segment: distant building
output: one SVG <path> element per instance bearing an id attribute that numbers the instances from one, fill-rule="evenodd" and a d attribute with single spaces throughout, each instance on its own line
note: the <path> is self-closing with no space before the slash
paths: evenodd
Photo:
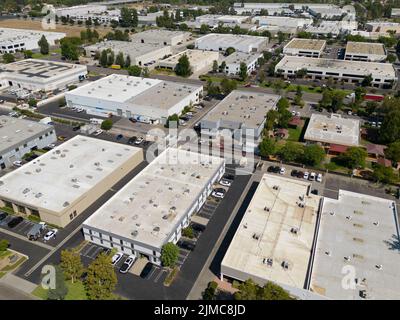
<path id="1" fill-rule="evenodd" d="M 387 54 L 384 45 L 380 43 L 356 42 L 348 42 L 346 46 L 345 56 L 345 60 L 362 61 L 382 62 L 387 59 Z"/>
<path id="2" fill-rule="evenodd" d="M 21 52 L 27 50 L 34 50 L 39 49 L 38 42 L 41 38 L 44 35 L 51 46 L 66 36 L 66 33 L 40 31 L 21 29 L 4 28 L 0 28 L 0 54 Z"/>
<path id="3" fill-rule="evenodd" d="M 223 34 L 219 34 L 211 33 L 199 38 L 195 42 L 195 47 L 200 50 L 221 51 L 225 51 L 227 48 L 232 47 L 237 51 L 248 53 L 251 52 L 259 52 L 263 51 L 266 47 L 268 43 L 268 38 L 264 37 L 257 36 L 241 35 Z"/>
<path id="4" fill-rule="evenodd" d="M 249 74 L 255 70 L 257 66 L 258 60 L 259 58 L 263 56 L 262 53 L 251 53 L 237 52 L 237 51 L 224 58 L 225 64 L 226 62 L 226 67 L 224 71 L 226 74 L 233 75 L 238 75 L 240 71 L 240 64 L 243 63 L 246 65 L 247 74 Z"/>
<path id="5" fill-rule="evenodd" d="M 319 58 L 326 46 L 326 41 L 324 40 L 311 39 L 307 39 L 293 38 L 283 49 L 283 54 L 297 56 L 301 56 Z"/>
<path id="6" fill-rule="evenodd" d="M 396 72 L 392 64 L 386 63 L 341 60 L 337 59 L 317 58 L 311 58 L 285 55 L 275 67 L 275 72 L 281 73 L 286 78 L 295 76 L 297 71 L 302 70 L 307 70 L 307 76 L 317 80 L 331 78 L 338 81 L 346 81 L 352 83 L 361 83 L 365 77 L 372 75 L 372 87 L 390 88 L 397 80 Z"/>
<path id="7" fill-rule="evenodd" d="M 253 23 L 257 23 L 260 26 L 270 26 L 268 25 L 283 27 L 299 28 L 303 28 L 313 23 L 313 19 L 311 18 L 296 18 L 281 16 L 255 16 L 252 20 Z"/>
<path id="8" fill-rule="evenodd" d="M 174 70 L 180 58 L 184 55 L 188 57 L 192 71 L 193 72 L 197 72 L 201 70 L 208 71 L 212 68 L 213 62 L 219 60 L 219 53 L 210 51 L 200 50 L 192 50 L 188 49 L 184 51 L 162 60 L 158 64 L 159 67 Z"/>
<path id="9" fill-rule="evenodd" d="M 144 43 L 160 45 L 169 46 L 175 46 L 183 43 L 188 41 L 192 37 L 190 32 L 177 31 L 173 31 L 161 29 L 151 29 L 145 31 L 133 34 L 131 37 L 132 42 L 137 43 Z"/>
<path id="10" fill-rule="evenodd" d="M 373 22 L 370 22 L 366 23 L 366 28 L 368 32 L 375 32 L 384 35 L 384 34 L 389 35 L 390 32 L 397 33 L 395 34 L 400 34 L 400 23 L 390 22 L 371 21 Z"/>
<path id="11" fill-rule="evenodd" d="M 64 89 L 73 84 L 83 80 L 87 74 L 87 68 L 85 65 L 81 65 L 47 60 L 33 59 L 27 59 L 0 66 L 0 88 L 10 87 L 16 89 L 26 89 L 32 91 L 50 91 L 58 89 Z"/>
<path id="12" fill-rule="evenodd" d="M 392 18 L 396 18 L 400 17 L 400 8 L 392 8 L 391 11 L 391 16 Z"/>
<path id="13" fill-rule="evenodd" d="M 174 114 L 180 115 L 185 107 L 199 102 L 203 92 L 203 87 L 199 85 L 194 85 L 170 81 L 164 81 L 156 79 L 135 77 L 115 74 L 112 74 L 104 78 L 89 83 L 74 90 L 66 92 L 65 96 L 66 102 L 69 107 L 81 107 L 89 114 L 104 116 L 113 115 L 129 118 L 134 118 L 139 121 L 149 123 L 166 123 L 168 117 Z"/>
<path id="14" fill-rule="evenodd" d="M 195 22 L 201 25 L 203 24 L 207 25 L 211 27 L 217 27 L 219 23 L 235 25 L 239 25 L 247 21 L 249 18 L 248 16 L 230 15 L 223 15 L 208 14 L 196 17 Z"/>
<path id="15" fill-rule="evenodd" d="M 225 161 L 221 158 L 174 148 L 169 148 L 164 151 L 83 223 L 83 231 L 85 240 L 111 249 L 115 249 L 129 255 L 147 257 L 150 262 L 156 265 L 161 265 L 161 252 L 163 245 L 169 242 L 176 243 L 180 239 L 183 229 L 189 225 L 191 218 L 205 203 L 208 195 L 212 192 L 213 184 L 221 178 L 225 171 Z"/>
<path id="16" fill-rule="evenodd" d="M 91 4 L 86 5 L 82 5 L 62 8 L 56 8 L 56 15 L 59 17 L 66 17 L 77 21 L 96 20 L 100 23 L 108 23 L 112 21 L 119 21 L 121 17 L 120 9 L 112 9 L 107 7 L 107 5 Z"/>
<path id="17" fill-rule="evenodd" d="M 143 161 L 143 153 L 142 149 L 94 138 L 78 135 L 60 145 L 48 152 L 0 178 L 0 207 L 5 206 L 12 209 L 15 213 L 24 216 L 32 215 L 46 222 L 63 228 L 84 211 L 116 183 Z"/>
<path id="18" fill-rule="evenodd" d="M 5 116 L 0 116 L 0 169 L 4 169 L 12 166 L 14 161 L 21 160 L 25 154 L 35 150 L 41 149 L 52 143 L 54 143 L 57 139 L 54 127 L 50 125 L 40 123 L 33 121 Z"/>

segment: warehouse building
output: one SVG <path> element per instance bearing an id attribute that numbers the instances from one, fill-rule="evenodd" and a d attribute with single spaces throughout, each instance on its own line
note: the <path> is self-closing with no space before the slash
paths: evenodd
<path id="1" fill-rule="evenodd" d="M 0 54 L 9 53 L 21 52 L 27 50 L 34 50 L 39 49 L 38 42 L 44 34 L 50 46 L 54 45 L 60 40 L 66 36 L 66 33 L 38 31 L 21 29 L 4 28 L 0 28 Z"/>
<path id="2" fill-rule="evenodd" d="M 133 34 L 131 37 L 132 42 L 139 43 L 147 43 L 166 46 L 175 46 L 183 43 L 188 41 L 192 37 L 190 32 L 177 31 L 173 31 L 160 29 L 151 29 L 142 32 Z"/>
<path id="3" fill-rule="evenodd" d="M 382 62 L 387 59 L 387 54 L 384 45 L 380 43 L 356 42 L 347 42 L 345 54 L 345 60 L 362 61 Z"/>
<path id="4" fill-rule="evenodd" d="M 238 75 L 240 71 L 240 64 L 243 63 L 246 65 L 247 73 L 248 75 L 256 69 L 258 63 L 258 59 L 263 56 L 262 53 L 248 53 L 240 52 L 236 51 L 228 56 L 229 57 L 224 58 L 224 60 L 226 64 L 225 73 L 229 75 Z"/>
<path id="5" fill-rule="evenodd" d="M 108 8 L 106 5 L 91 4 L 87 5 L 82 5 L 70 7 L 60 8 L 56 9 L 56 15 L 59 17 L 67 17 L 74 20 L 81 21 L 85 21 L 91 19 L 92 21 L 96 20 L 101 23 L 107 23 L 113 21 L 119 21 L 121 17 L 120 10 L 116 8 L 114 9 Z"/>
<path id="6" fill-rule="evenodd" d="M 105 41 L 85 47 L 86 55 L 94 57 L 97 52 L 101 52 L 108 49 L 112 50 L 116 56 L 117 54 L 121 52 L 125 59 L 129 56 L 131 60 L 131 65 L 146 66 L 155 66 L 156 62 L 162 59 L 167 56 L 172 54 L 171 46 L 166 46 L 154 43 L 129 42 L 125 41 L 119 41 L 112 40 L 108 41 Z"/>
<path id="7" fill-rule="evenodd" d="M 249 53 L 250 52 L 260 52 L 265 49 L 268 43 L 268 38 L 259 36 L 240 35 L 226 34 L 217 34 L 211 33 L 199 38 L 195 40 L 195 47 L 200 50 L 221 51 L 225 51 L 227 48 L 232 47 L 237 51 Z"/>
<path id="8" fill-rule="evenodd" d="M 232 131 L 232 136 L 235 141 L 238 141 L 245 151 L 252 152 L 256 149 L 260 140 L 266 119 L 265 117 L 269 110 L 274 110 L 281 96 L 266 93 L 238 90 L 234 90 L 220 102 L 200 121 L 202 136 L 213 138 L 218 136 L 222 130 L 227 129 Z"/>
<path id="9" fill-rule="evenodd" d="M 70 85 L 84 80 L 87 74 L 87 67 L 83 65 L 79 65 L 61 62 L 56 62 L 48 60 L 31 59 L 28 59 L 6 64 L 0 66 L 0 88 L 4 88 L 8 87 L 16 89 L 25 89 L 31 91 L 50 91 L 58 89 L 65 89 Z"/>
<path id="10" fill-rule="evenodd" d="M 393 22 L 377 21 L 371 21 L 373 22 L 369 22 L 365 25 L 368 32 L 373 32 L 378 33 L 382 35 L 388 35 L 388 32 L 393 32 L 396 34 L 400 34 L 400 23 Z"/>
<path id="11" fill-rule="evenodd" d="M 181 236 L 182 229 L 188 226 L 192 215 L 199 211 L 212 191 L 213 184 L 221 178 L 225 171 L 225 161 L 221 158 L 173 148 L 169 148 L 163 152 L 82 224 L 85 240 L 137 257 L 141 255 L 147 257 L 152 264 L 161 265 L 161 247 L 168 242 L 176 243 Z"/>
<path id="12" fill-rule="evenodd" d="M 331 78 L 338 81 L 342 80 L 351 83 L 361 83 L 365 77 L 371 75 L 372 79 L 372 86 L 376 87 L 389 88 L 397 81 L 397 78 L 395 70 L 392 64 L 384 63 L 340 60 L 336 59 L 314 58 L 291 56 L 285 55 L 275 68 L 275 72 L 282 74 L 286 78 L 295 76 L 296 72 L 303 69 L 307 71 L 307 75 L 313 79 L 319 80 L 324 79 Z"/>
<path id="13" fill-rule="evenodd" d="M 314 19 L 310 18 L 299 18 L 280 16 L 254 16 L 256 17 L 252 18 L 252 22 L 259 25 L 260 26 L 270 26 L 270 25 L 274 26 L 290 28 L 298 28 L 300 29 L 312 24 Z"/>
<path id="14" fill-rule="evenodd" d="M 312 255 L 315 231 L 317 227 L 317 218 L 320 202 L 320 197 L 311 193 L 311 182 L 292 179 L 268 174 L 264 174 L 252 198 L 222 261 L 221 266 L 221 279 L 245 281 L 250 278 L 262 287 L 268 281 L 273 281 L 296 296 L 305 289 L 309 288 L 310 271 L 309 267 Z"/>
<path id="15" fill-rule="evenodd" d="M 307 39 L 293 38 L 283 49 L 283 54 L 287 55 L 296 56 L 301 56 L 308 57 L 319 58 L 326 46 L 326 41 L 324 40 L 311 39 Z"/>
<path id="16" fill-rule="evenodd" d="M 345 118 L 338 114 L 334 114 L 326 115 L 313 113 L 308 124 L 304 137 L 305 140 L 311 143 L 319 143 L 328 148 L 331 152 L 335 152 L 335 149 L 340 150 L 338 149 L 346 150 L 346 148 L 341 148 L 337 146 L 351 147 L 352 146 L 360 146 L 360 123 L 359 119 Z"/>
<path id="17" fill-rule="evenodd" d="M 33 121 L 5 116 L 0 116 L 0 168 L 1 170 L 12 166 L 14 161 L 21 160 L 25 154 L 35 150 L 41 149 L 56 141 L 57 137 L 53 126 Z"/>
<path id="18" fill-rule="evenodd" d="M 334 300 L 360 300 L 364 299 L 387 300 L 400 300 L 400 277 L 398 272 L 399 258 L 399 249 L 398 245 L 399 233 L 398 215 L 395 201 L 343 190 L 339 190 L 338 199 L 324 198 L 323 204 L 320 214 L 320 224 L 311 282 L 311 290 L 317 294 Z"/>
<path id="19" fill-rule="evenodd" d="M 207 71 L 211 70 L 214 61 L 219 61 L 219 53 L 210 51 L 198 50 L 192 50 L 188 49 L 184 51 L 172 56 L 160 61 L 158 65 L 160 68 L 164 68 L 174 70 L 179 61 L 180 58 L 185 55 L 188 57 L 192 71 L 193 72 L 197 72 L 201 70 Z"/>
<path id="20" fill-rule="evenodd" d="M 200 25 L 205 24 L 211 27 L 216 27 L 220 23 L 234 25 L 239 25 L 247 21 L 249 18 L 248 16 L 232 15 L 223 15 L 209 14 L 208 14 L 196 17 L 195 22 Z"/>
<path id="21" fill-rule="evenodd" d="M 116 183 L 139 164 L 143 161 L 143 153 L 142 149 L 98 139 L 77 135 L 50 151 L 10 173 L 0 178 L 0 206 L 5 206 L 13 209 L 16 213 L 27 216 L 32 215 L 38 217 L 43 221 L 57 226 L 64 227 L 85 210 Z"/>
<path id="22" fill-rule="evenodd" d="M 79 107 L 84 109 L 89 114 L 104 116 L 115 115 L 130 118 L 134 118 L 141 122 L 152 123 L 165 123 L 168 117 L 174 114 L 180 114 L 185 107 L 200 101 L 204 88 L 200 85 L 194 85 L 170 81 L 164 81 L 156 79 L 133 77 L 124 75 L 112 74 L 108 76 L 80 87 L 65 94 L 66 102 L 69 107 Z"/>

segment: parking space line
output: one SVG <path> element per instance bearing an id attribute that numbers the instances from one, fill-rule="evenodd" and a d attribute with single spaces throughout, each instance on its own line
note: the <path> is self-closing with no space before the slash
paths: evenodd
<path id="1" fill-rule="evenodd" d="M 0 228 L 0 232 L 2 232 L 11 236 L 19 239 L 44 248 L 50 250 L 54 249 L 55 248 L 51 246 L 37 241 L 31 241 L 25 236 L 23 236 L 19 234 L 8 230 L 3 228 Z"/>
<path id="2" fill-rule="evenodd" d="M 154 280 L 154 281 L 156 284 L 161 277 L 165 271 L 166 270 L 161 270 L 161 271 Z"/>

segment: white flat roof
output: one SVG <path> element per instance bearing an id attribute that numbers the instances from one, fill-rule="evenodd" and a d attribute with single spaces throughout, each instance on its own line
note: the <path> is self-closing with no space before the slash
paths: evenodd
<path id="1" fill-rule="evenodd" d="M 0 74 L 4 74 L 6 77 L 10 77 L 21 79 L 28 82 L 31 81 L 47 83 L 53 81 L 58 78 L 81 72 L 83 73 L 87 73 L 87 67 L 84 65 L 79 65 L 68 63 L 37 59 L 27 59 L 0 66 Z"/>
<path id="2" fill-rule="evenodd" d="M 359 291 L 365 289 L 370 299 L 400 299 L 400 275 L 398 271 L 400 265 L 398 219 L 394 201 L 351 192 L 340 189 L 338 199 L 324 198 L 314 264 L 312 274 L 311 287 L 313 291 L 332 299 L 361 299 Z M 358 282 L 354 289 L 347 289 L 342 285 L 343 281 L 348 284 L 352 275 L 356 277 Z M 382 269 L 376 267 L 382 265 Z"/>
<path id="3" fill-rule="evenodd" d="M 254 52 L 248 53 L 236 51 L 235 52 L 226 57 L 226 59 L 224 56 L 224 61 L 228 64 L 239 64 L 243 62 L 247 65 L 248 65 L 259 59 L 262 55 L 261 53 L 252 53 Z"/>
<path id="4" fill-rule="evenodd" d="M 132 41 L 139 41 L 139 43 L 141 39 L 145 39 L 145 41 L 169 41 L 176 37 L 190 37 L 192 33 L 188 32 L 180 31 L 176 31 L 161 29 L 152 29 L 137 33 L 136 33 L 132 35 L 131 36 Z"/>
<path id="5" fill-rule="evenodd" d="M 250 46 L 254 45 L 258 46 L 268 40 L 268 38 L 259 36 L 241 35 L 226 34 L 222 34 L 210 33 L 200 38 L 196 39 L 196 44 L 200 44 L 203 42 L 213 42 L 217 43 L 222 47 Z"/>
<path id="6" fill-rule="evenodd" d="M 304 181 L 281 177 L 268 174 L 264 174 L 235 234 L 222 262 L 222 266 L 247 274 L 248 278 L 255 277 L 275 282 L 297 288 L 304 288 L 306 281 L 312 247 L 320 197 L 310 193 L 311 183 Z M 272 267 L 263 263 L 264 259 L 273 259 Z M 288 262 L 288 270 L 282 267 L 283 262 Z M 305 203 L 303 209 L 297 204 Z"/>
<path id="7" fill-rule="evenodd" d="M 135 154 L 142 151 L 142 149 L 103 140 L 77 135 L 43 155 L 0 178 L 0 198 L 13 200 L 18 203 L 22 203 L 34 208 L 43 208 L 50 211 L 61 212 L 113 172 Z"/>
<path id="8" fill-rule="evenodd" d="M 209 182 L 217 173 L 225 161 L 221 158 L 210 156 L 173 148 L 169 148 L 162 153 L 91 216 L 83 224 L 93 228 L 157 248 L 159 248 L 169 240 L 176 227 L 182 219 L 196 203 L 200 195 Z"/>
<path id="9" fill-rule="evenodd" d="M 7 42 L 12 43 L 16 41 L 24 41 L 35 39 L 35 38 L 40 39 L 43 34 L 46 38 L 57 39 L 65 38 L 66 34 L 65 33 L 55 32 L 39 31 L 24 29 L 5 28 L 1 27 L 0 30 L 0 43 L 5 43 Z"/>
<path id="10" fill-rule="evenodd" d="M 326 44 L 326 40 L 310 39 L 293 38 L 284 48 L 283 50 L 290 49 L 306 50 L 317 51 L 322 51 Z"/>
<path id="11" fill-rule="evenodd" d="M 357 119 L 342 118 L 339 114 L 332 114 L 328 115 L 316 114 L 313 113 L 308 124 L 304 139 L 307 140 L 350 146 L 358 146 L 360 143 L 360 121 Z"/>
<path id="12" fill-rule="evenodd" d="M 0 153 L 4 154 L 8 151 L 29 141 L 53 129 L 54 130 L 53 126 L 33 121 L 6 116 L 0 116 Z"/>
<path id="13" fill-rule="evenodd" d="M 382 55 L 386 55 L 384 47 L 384 45 L 380 43 L 360 42 L 354 42 L 348 41 L 346 47 L 346 54 L 363 54 Z"/>
<path id="14" fill-rule="evenodd" d="M 195 66 L 202 62 L 203 60 L 207 60 L 211 59 L 218 60 L 219 55 L 217 52 L 202 50 L 196 50 L 188 49 L 186 50 L 181 52 L 160 61 L 160 63 L 166 63 L 177 64 L 182 56 L 185 55 L 188 57 L 190 64 Z"/>

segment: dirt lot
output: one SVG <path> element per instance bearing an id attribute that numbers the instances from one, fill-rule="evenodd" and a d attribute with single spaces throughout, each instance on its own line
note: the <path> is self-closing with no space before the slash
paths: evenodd
<path id="1" fill-rule="evenodd" d="M 5 27 L 19 29 L 43 30 L 41 24 L 41 20 L 34 20 L 26 19 L 20 18 L 22 19 L 8 19 L 0 21 L 0 27 Z M 80 37 L 80 31 L 85 30 L 86 26 L 82 25 L 82 26 L 75 25 L 73 26 L 67 25 L 63 25 L 60 23 L 56 25 L 56 30 L 49 30 L 47 31 L 63 32 L 67 34 L 67 36 L 76 37 Z M 100 26 L 95 28 L 100 35 L 103 36 L 110 31 L 112 31 L 112 28 Z"/>

